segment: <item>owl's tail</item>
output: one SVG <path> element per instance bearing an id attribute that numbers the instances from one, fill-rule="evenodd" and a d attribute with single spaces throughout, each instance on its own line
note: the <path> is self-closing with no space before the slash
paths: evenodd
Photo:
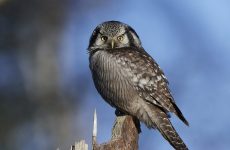
<path id="1" fill-rule="evenodd" d="M 188 150 L 187 146 L 185 144 L 176 131 L 172 125 L 166 113 L 158 107 L 153 105 L 150 105 L 149 107 L 151 111 L 146 111 L 148 112 L 148 116 L 150 117 L 152 122 L 154 126 L 153 125 L 154 129 L 156 127 L 167 141 L 177 150 Z"/>

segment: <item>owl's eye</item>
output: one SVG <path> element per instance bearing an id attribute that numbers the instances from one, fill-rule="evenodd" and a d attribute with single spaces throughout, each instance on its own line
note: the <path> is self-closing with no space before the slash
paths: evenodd
<path id="1" fill-rule="evenodd" d="M 101 40 L 104 41 L 105 41 L 109 38 L 106 36 L 101 36 Z"/>
<path id="2" fill-rule="evenodd" d="M 122 41 L 124 38 L 124 36 L 122 35 L 120 36 L 118 36 L 117 39 L 118 41 Z"/>

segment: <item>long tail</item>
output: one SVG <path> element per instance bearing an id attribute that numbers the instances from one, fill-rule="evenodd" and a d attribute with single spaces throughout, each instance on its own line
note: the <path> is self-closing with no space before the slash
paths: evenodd
<path id="1" fill-rule="evenodd" d="M 167 141 L 177 150 L 188 150 L 187 146 L 185 144 L 176 131 L 172 125 L 166 113 L 158 107 L 153 105 L 150 105 L 150 111 L 147 111 L 149 116 L 150 117 L 152 122 L 154 125 L 154 127 L 156 127 Z"/>

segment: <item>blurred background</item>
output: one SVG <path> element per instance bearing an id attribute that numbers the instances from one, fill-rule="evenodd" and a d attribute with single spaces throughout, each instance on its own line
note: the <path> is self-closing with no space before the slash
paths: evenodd
<path id="1" fill-rule="evenodd" d="M 135 1 L 128 0 L 124 1 L 118 0 L 114 1 L 100 0 L 48 0 L 44 1 L 38 0 L 0 0 L 0 150 L 49 150 L 58 148 L 62 150 L 69 149 L 71 144 L 80 139 L 86 139 L 87 143 L 91 143 L 93 112 L 96 107 L 98 114 L 98 142 L 101 143 L 110 140 L 112 126 L 115 118 L 114 109 L 104 102 L 94 88 L 88 64 L 88 55 L 86 50 L 89 38 L 93 30 L 99 23 L 109 20 L 119 20 L 132 26 L 140 36 L 143 46 L 150 55 L 154 57 L 164 71 L 170 83 L 170 87 L 178 105 L 190 123 L 190 127 L 187 127 L 173 115 L 171 120 L 184 141 L 191 150 L 229 150 L 230 146 L 230 66 L 230 1 L 224 0 L 193 0 L 183 1 L 157 0 Z M 154 149 L 165 150 L 172 148 L 157 131 L 148 130 L 143 124 L 139 142 L 140 150 Z"/>

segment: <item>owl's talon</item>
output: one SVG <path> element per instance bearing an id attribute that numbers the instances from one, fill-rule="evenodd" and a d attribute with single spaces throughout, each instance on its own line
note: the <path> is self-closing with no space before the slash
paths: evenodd
<path id="1" fill-rule="evenodd" d="M 126 114 L 120 111 L 121 110 L 116 109 L 115 112 L 116 116 L 124 116 Z"/>

